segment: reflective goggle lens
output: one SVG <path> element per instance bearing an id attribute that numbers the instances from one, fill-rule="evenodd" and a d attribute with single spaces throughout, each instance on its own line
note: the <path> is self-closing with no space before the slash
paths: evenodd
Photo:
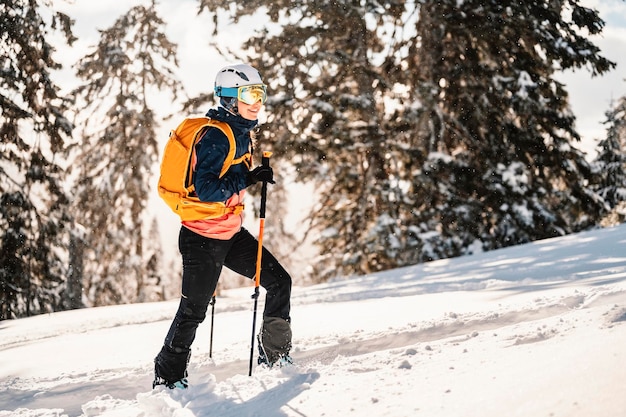
<path id="1" fill-rule="evenodd" d="M 261 104 L 264 104 L 267 98 L 266 89 L 266 85 L 250 85 L 248 86 L 243 86 L 238 88 L 238 100 L 250 105 L 254 104 L 259 101 L 261 101 Z"/>

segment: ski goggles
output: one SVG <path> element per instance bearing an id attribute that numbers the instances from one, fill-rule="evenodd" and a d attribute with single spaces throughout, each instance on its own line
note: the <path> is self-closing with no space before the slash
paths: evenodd
<path id="1" fill-rule="evenodd" d="M 257 84 L 251 85 L 237 87 L 227 88 L 221 88 L 219 92 L 219 96 L 224 97 L 237 97 L 237 99 L 249 105 L 252 105 L 259 101 L 263 104 L 265 103 L 267 98 L 266 85 L 262 84 Z"/>
<path id="2" fill-rule="evenodd" d="M 237 93 L 238 100 L 250 105 L 254 104 L 258 101 L 261 101 L 261 105 L 265 103 L 267 98 L 266 87 L 265 85 L 250 85 L 248 86 L 243 86 L 238 88 L 238 95 Z"/>

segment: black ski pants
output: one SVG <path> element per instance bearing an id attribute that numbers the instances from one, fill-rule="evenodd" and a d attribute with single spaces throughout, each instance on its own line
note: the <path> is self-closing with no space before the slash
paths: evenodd
<path id="1" fill-rule="evenodd" d="M 188 360 L 190 348 L 195 336 L 198 325 L 204 321 L 209 303 L 216 288 L 223 265 L 235 272 L 252 279 L 255 277 L 258 242 L 244 227 L 229 240 L 212 239 L 197 234 L 182 226 L 179 236 L 179 249 L 183 260 L 182 294 L 178 309 L 165 340 L 165 345 L 170 352 L 183 356 Z M 268 317 L 278 317 L 290 322 L 290 313 L 291 277 L 270 252 L 263 247 L 260 284 L 266 291 L 266 298 L 263 316 Z"/>

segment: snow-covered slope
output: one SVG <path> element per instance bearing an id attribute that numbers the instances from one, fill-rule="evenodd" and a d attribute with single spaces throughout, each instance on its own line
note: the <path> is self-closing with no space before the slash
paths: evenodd
<path id="1" fill-rule="evenodd" d="M 212 360 L 209 356 L 209 319 L 200 327 L 190 366 L 190 390 L 151 389 L 153 356 L 158 352 L 178 302 L 130 305 L 72 311 L 0 323 L 0 416 L 65 416 L 148 417 L 237 416 L 465 416 L 495 417 L 510 416 L 626 416 L 626 225 L 486 253 L 306 287 L 293 288 L 294 367 L 270 370 L 258 367 L 248 376 L 252 314 L 252 287 L 229 291 L 217 299 Z"/>

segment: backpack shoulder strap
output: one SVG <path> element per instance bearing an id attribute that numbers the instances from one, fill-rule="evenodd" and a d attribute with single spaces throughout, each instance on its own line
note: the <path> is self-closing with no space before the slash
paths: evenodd
<path id="1" fill-rule="evenodd" d="M 225 122 L 213 119 L 209 119 L 208 125 L 220 129 L 226 136 L 229 142 L 229 150 L 223 165 L 219 176 L 220 178 L 224 176 L 232 164 L 235 156 L 236 150 L 236 144 L 233 131 L 231 127 Z"/>
<path id="2" fill-rule="evenodd" d="M 195 156 L 195 145 L 198 143 L 207 127 L 213 126 L 212 120 L 204 116 L 200 117 L 191 117 L 187 118 L 175 129 L 174 134 L 182 138 L 187 138 L 188 144 L 186 141 L 189 152 L 186 169 L 184 186 L 188 194 L 194 192 L 194 188 L 192 180 L 193 173 L 192 166 Z"/>

